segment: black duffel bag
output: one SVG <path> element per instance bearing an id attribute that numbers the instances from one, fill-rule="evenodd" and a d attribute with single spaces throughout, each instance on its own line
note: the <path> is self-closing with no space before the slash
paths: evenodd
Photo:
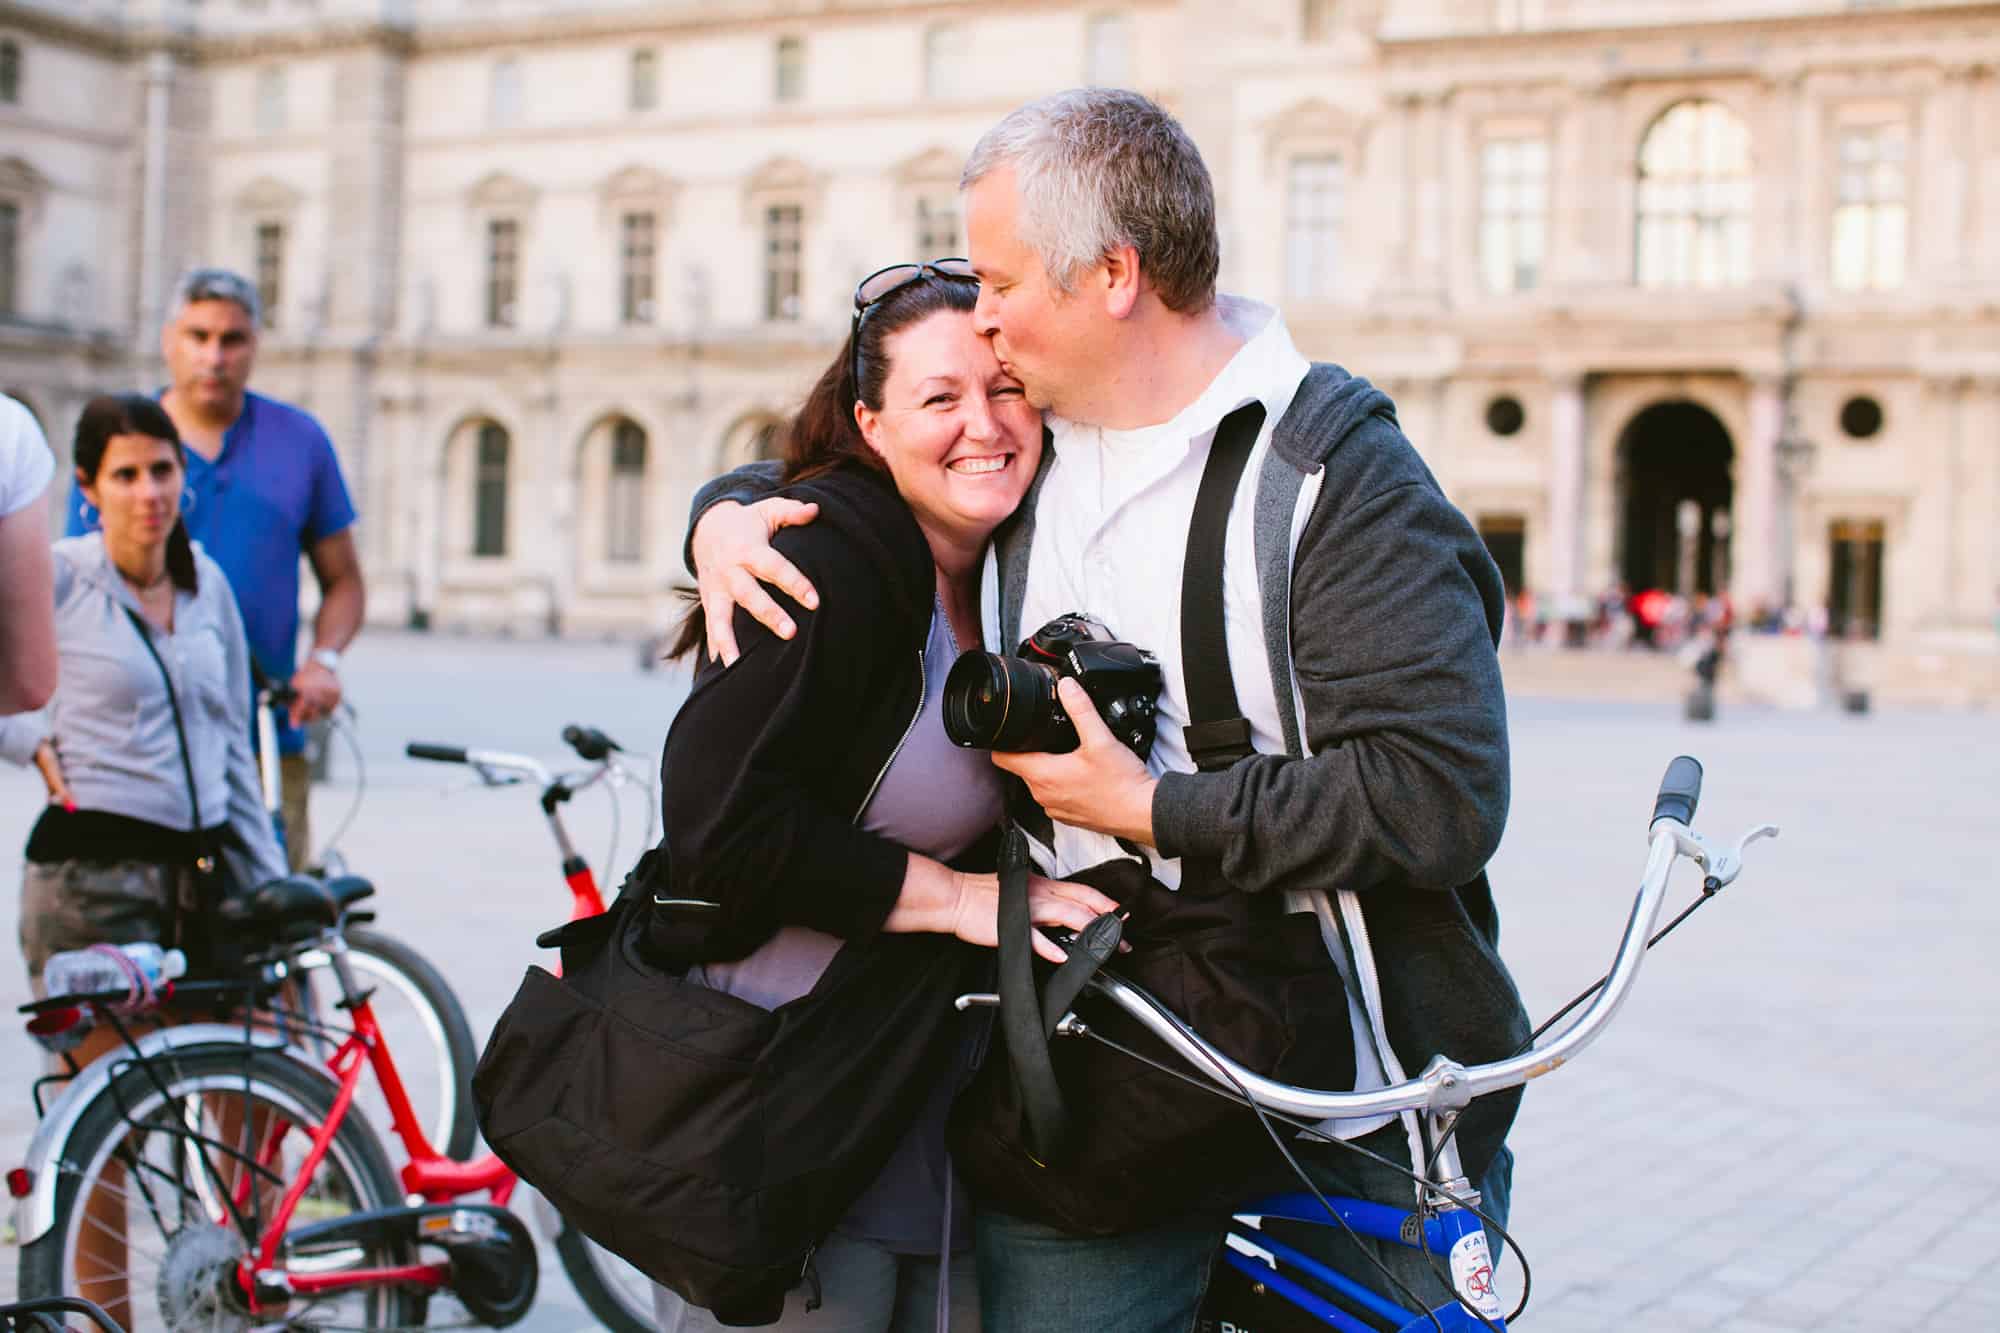
<path id="1" fill-rule="evenodd" d="M 955 1164 L 981 1206 L 1045 1223 L 1074 1235 L 1111 1235 L 1150 1227 L 1194 1209 L 1230 1209 L 1276 1180 L 1282 1161 L 1253 1111 L 1091 1039 L 1060 1038 L 1044 1044 L 1063 1108 L 1061 1134 L 1038 1133 L 1030 1100 L 1036 1094 L 1008 1043 L 997 1038 L 975 1081 L 954 1102 L 949 1139 Z M 1168 891 L 1135 862 L 1117 860 L 1068 876 L 1116 898 L 1129 913 L 1122 935 L 1132 952 L 1113 955 L 1102 970 L 1144 989 L 1231 1059 L 1259 1074 L 1306 1086 L 1334 1089 L 1353 1087 L 1355 1062 L 1345 991 L 1313 913 L 1286 913 L 1278 896 Z M 1085 993 L 1072 1007 L 1094 1033 L 1184 1074 L 1196 1073 L 1133 1019 L 1103 998 Z M 1007 1005 L 1006 969 L 1015 948 L 1005 918 L 1006 875 L 1003 870 L 1002 998 Z M 1037 999 L 1050 986 L 1048 965 L 1035 962 Z M 1037 1014 L 1042 1037 L 1062 1013 Z"/>
<path id="2" fill-rule="evenodd" d="M 562 977 L 532 966 L 485 1047 L 473 1080 L 474 1103 L 482 1132 L 494 1151 L 584 1234 L 728 1325 L 775 1323 L 815 1248 L 880 1171 L 952 1058 L 966 1021 L 951 1008 L 954 995 L 987 985 L 989 956 L 945 936 L 888 934 L 845 944 L 809 994 L 771 1011 L 685 979 L 686 960 L 653 961 L 645 941 L 660 938 L 650 894 L 627 890 L 604 915 L 575 921 L 541 938 L 562 948 Z"/>

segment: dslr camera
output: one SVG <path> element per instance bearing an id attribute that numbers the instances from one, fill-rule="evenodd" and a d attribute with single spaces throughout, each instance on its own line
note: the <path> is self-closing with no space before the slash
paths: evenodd
<path id="1" fill-rule="evenodd" d="M 1057 683 L 1065 675 L 1080 682 L 1112 733 L 1143 760 L 1148 757 L 1157 732 L 1156 704 L 1163 677 L 1157 660 L 1151 652 L 1115 638 L 1101 622 L 1078 612 L 1053 618 L 1021 643 L 1017 657 L 971 650 L 961 654 L 949 671 L 941 700 L 947 736 L 960 747 L 1006 751 L 1071 752 L 1079 744 L 1075 727 L 1058 700 Z"/>

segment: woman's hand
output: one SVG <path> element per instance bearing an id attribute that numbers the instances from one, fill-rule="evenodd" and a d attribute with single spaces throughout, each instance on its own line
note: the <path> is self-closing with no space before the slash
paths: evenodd
<path id="1" fill-rule="evenodd" d="M 710 507 L 698 521 L 689 541 L 705 623 L 706 646 L 709 656 L 731 666 L 740 654 L 733 632 L 733 612 L 739 606 L 780 638 L 789 640 L 795 632 L 794 622 L 762 586 L 768 582 L 808 609 L 817 608 L 817 593 L 810 581 L 770 544 L 774 535 L 784 527 L 809 523 L 817 516 L 817 505 L 774 497 L 746 506 L 728 500 Z"/>
<path id="2" fill-rule="evenodd" d="M 51 738 L 44 738 L 37 746 L 33 754 L 33 760 L 43 779 L 48 793 L 48 802 L 52 805 L 58 805 L 69 811 L 74 811 L 75 807 L 73 795 L 67 785 L 56 746 Z"/>
<path id="3" fill-rule="evenodd" d="M 883 926 L 884 931 L 945 933 L 981 947 L 997 947 L 998 875 L 956 872 L 928 858 L 911 853 L 902 892 Z M 1058 926 L 1081 932 L 1099 915 L 1119 910 L 1119 904 L 1103 893 L 1081 884 L 1029 875 L 1029 917 L 1034 926 Z M 1037 929 L 1030 936 L 1035 952 L 1052 963 L 1062 963 L 1068 955 Z"/>

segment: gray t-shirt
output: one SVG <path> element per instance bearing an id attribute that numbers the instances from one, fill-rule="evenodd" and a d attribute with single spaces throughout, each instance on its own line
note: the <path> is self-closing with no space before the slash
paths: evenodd
<path id="1" fill-rule="evenodd" d="M 959 651 L 947 614 L 939 602 L 934 609 L 923 661 L 925 693 L 919 714 L 861 815 L 862 828 L 941 862 L 958 856 L 996 825 L 1003 810 L 1002 776 L 985 751 L 960 749 L 944 733 L 941 702 L 944 680 Z M 904 1254 L 938 1254 L 949 1165 L 944 1142 L 945 1119 L 962 1069 L 943 1072 L 922 1113 L 877 1180 L 859 1198 L 838 1229 Z M 693 969 L 690 978 L 768 1009 L 808 994 L 843 943 L 831 934 L 789 925 L 742 960 Z M 963 1190 L 953 1190 L 952 1246 L 955 1251 L 970 1242 L 969 1217 Z"/>

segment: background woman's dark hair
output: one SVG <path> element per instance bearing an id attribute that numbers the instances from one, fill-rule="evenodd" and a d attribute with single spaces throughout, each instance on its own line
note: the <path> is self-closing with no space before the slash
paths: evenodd
<path id="1" fill-rule="evenodd" d="M 144 395 L 129 393 L 94 397 L 85 405 L 79 418 L 73 444 L 73 459 L 78 474 L 94 484 L 110 440 L 119 435 L 143 435 L 170 443 L 183 474 L 186 470 L 185 451 L 172 419 L 158 403 Z M 176 586 L 191 593 L 197 591 L 197 571 L 184 517 L 178 516 L 166 547 L 166 568 Z"/>
<path id="2" fill-rule="evenodd" d="M 977 284 L 927 275 L 884 298 L 865 313 L 858 332 L 850 336 L 810 390 L 798 411 L 780 429 L 777 440 L 783 461 L 782 482 L 804 481 L 852 464 L 887 476 L 887 466 L 865 441 L 853 413 L 856 400 L 879 412 L 891 366 L 885 344 L 892 335 L 946 309 L 969 314 L 976 304 Z M 704 612 L 696 600 L 685 616 L 667 658 L 680 658 L 703 644 L 705 631 Z M 859 385 L 854 373 L 858 361 Z"/>

